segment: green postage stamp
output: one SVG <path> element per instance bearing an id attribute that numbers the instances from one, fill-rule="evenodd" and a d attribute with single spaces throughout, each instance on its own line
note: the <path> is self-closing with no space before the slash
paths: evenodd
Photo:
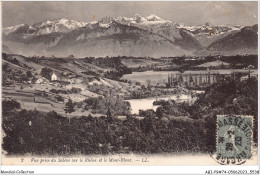
<path id="1" fill-rule="evenodd" d="M 219 163 L 224 164 L 241 164 L 251 157 L 251 151 L 253 131 L 253 116 L 249 116 L 237 115 L 233 116 L 227 115 L 218 115 L 217 118 L 217 145 L 217 156 L 216 158 Z"/>

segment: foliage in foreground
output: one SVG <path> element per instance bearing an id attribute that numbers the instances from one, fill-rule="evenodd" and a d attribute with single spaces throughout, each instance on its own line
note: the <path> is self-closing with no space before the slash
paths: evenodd
<path id="1" fill-rule="evenodd" d="M 157 109 L 155 113 L 158 118 L 165 116 L 165 117 L 172 116 L 187 116 L 195 120 L 203 120 L 205 125 L 204 126 L 204 131 L 207 132 L 207 136 L 206 140 L 208 141 L 207 145 L 213 149 L 215 149 L 216 144 L 214 138 L 216 134 L 216 119 L 217 115 L 250 115 L 254 116 L 253 137 L 255 143 L 257 143 L 258 131 L 258 90 L 257 81 L 254 77 L 242 82 L 233 79 L 223 80 L 219 82 L 212 85 L 206 89 L 205 93 L 200 95 L 198 99 L 193 105 L 189 105 L 186 103 L 176 103 L 173 101 L 160 101 L 156 103 L 161 104 Z"/>
<path id="2" fill-rule="evenodd" d="M 171 120 L 159 120 L 153 117 L 147 117 L 143 120 L 138 120 L 129 116 L 125 121 L 115 119 L 111 121 L 104 117 L 97 118 L 89 117 L 72 118 L 69 124 L 67 118 L 58 115 L 54 112 L 44 113 L 35 110 L 33 111 L 21 110 L 20 112 L 10 111 L 4 115 L 3 125 L 3 129 L 5 133 L 3 148 L 10 154 L 21 154 L 23 155 L 27 153 L 41 155 L 55 155 L 78 154 L 101 154 L 127 152 L 144 153 L 180 152 L 185 151 L 207 151 L 207 146 L 201 137 L 206 134 L 203 130 L 203 123 L 199 120 L 195 121 Z"/>

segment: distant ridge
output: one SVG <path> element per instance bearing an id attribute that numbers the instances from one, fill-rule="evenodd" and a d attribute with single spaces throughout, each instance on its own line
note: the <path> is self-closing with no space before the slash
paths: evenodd
<path id="1" fill-rule="evenodd" d="M 169 56 L 196 55 L 223 54 L 225 55 L 243 53 L 257 53 L 257 25 L 251 26 L 212 25 L 208 23 L 204 25 L 192 26 L 186 26 L 182 24 L 163 19 L 155 15 L 150 15 L 146 17 L 136 14 L 133 18 L 121 17 L 105 17 L 98 21 L 88 23 L 71 20 L 64 18 L 52 20 L 48 20 L 32 25 L 22 24 L 15 26 L 4 28 L 3 35 L 4 50 L 10 52 L 28 56 L 37 55 L 42 55 L 51 56 L 49 55 L 63 56 L 74 55 L 78 57 L 95 56 L 93 57 L 104 56 L 116 56 L 120 55 L 131 56 L 145 56 L 160 57 Z"/>

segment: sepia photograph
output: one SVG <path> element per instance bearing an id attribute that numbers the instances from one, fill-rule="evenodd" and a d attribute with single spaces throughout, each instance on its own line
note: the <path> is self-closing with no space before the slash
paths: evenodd
<path id="1" fill-rule="evenodd" d="M 142 2 L 138 1 L 70 1 L 2 1 L 2 70 L 1 165 L 258 165 L 258 1 L 191 1 Z"/>

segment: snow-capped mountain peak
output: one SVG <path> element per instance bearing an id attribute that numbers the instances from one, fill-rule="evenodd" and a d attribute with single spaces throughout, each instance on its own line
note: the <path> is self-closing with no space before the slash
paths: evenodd
<path id="1" fill-rule="evenodd" d="M 104 24 L 108 24 L 112 22 L 114 19 L 113 17 L 108 16 L 104 17 L 98 22 Z"/>
<path id="2" fill-rule="evenodd" d="M 35 54 L 36 48 L 38 53 L 53 52 L 53 54 L 77 54 L 82 56 L 90 54 L 96 56 L 102 54 L 132 55 L 133 52 L 138 54 L 145 50 L 151 55 L 181 55 L 191 53 L 197 54 L 198 53 L 206 54 L 212 51 L 220 51 L 227 47 L 226 51 L 232 50 L 232 52 L 244 48 L 255 51 L 257 47 L 257 25 L 242 28 L 242 26 L 218 25 L 209 24 L 193 26 L 188 26 L 181 23 L 176 23 L 159 17 L 155 15 L 150 15 L 146 17 L 137 14 L 131 17 L 105 17 L 98 21 L 88 23 L 71 20 L 64 18 L 53 20 L 48 20 L 32 25 L 23 24 L 11 27 L 8 27 L 3 30 L 3 40 L 8 47 L 16 49 L 17 52 Z M 254 39 L 249 45 L 243 41 L 247 35 Z M 241 41 L 239 46 L 233 44 L 233 38 L 237 38 Z M 30 48 L 35 44 L 41 44 L 34 48 Z M 21 47 L 17 47 L 17 43 L 21 43 Z M 16 44 L 5 42 L 7 41 L 11 41 Z M 102 50 L 101 47 L 108 48 Z M 26 49 L 22 50 L 23 46 Z M 159 48 L 157 50 L 153 48 Z"/>
<path id="3" fill-rule="evenodd" d="M 76 29 L 82 27 L 86 26 L 88 23 L 84 22 L 79 22 L 74 20 L 70 20 L 65 18 L 60 18 L 62 19 L 51 20 L 47 20 L 43 22 L 37 23 L 31 26 L 26 24 L 22 24 L 11 27 L 4 28 L 3 33 L 4 35 L 8 35 L 12 33 L 14 33 L 22 35 L 28 34 L 31 35 L 35 35 L 48 34 L 56 32 L 66 33 Z"/>
<path id="4" fill-rule="evenodd" d="M 18 25 L 4 28 L 3 32 L 6 36 L 7 35 L 11 33 L 14 32 L 19 28 L 23 27 L 27 24 L 20 24 Z"/>
<path id="5" fill-rule="evenodd" d="M 134 21 L 137 23 L 146 22 L 147 20 L 147 19 L 138 14 L 136 14 L 134 18 Z"/>
<path id="6" fill-rule="evenodd" d="M 184 29 L 190 32 L 195 35 L 199 35 L 204 34 L 210 36 L 214 35 L 214 36 L 228 32 L 239 30 L 244 26 L 238 26 L 220 25 L 212 25 L 208 23 L 207 23 L 203 25 L 191 26 L 186 26 L 182 24 L 177 25 L 177 28 L 182 29 Z"/>
<path id="7" fill-rule="evenodd" d="M 153 14 L 145 18 L 149 21 L 159 21 L 163 20 L 163 19 Z"/>
<path id="8" fill-rule="evenodd" d="M 151 15 L 146 17 L 142 17 L 141 15 L 137 14 L 135 16 L 131 18 L 125 17 L 120 17 L 114 18 L 114 20 L 122 24 L 143 26 L 146 27 L 159 25 L 166 24 L 168 25 L 173 23 L 171 22 L 173 21 L 165 20 L 155 15 Z"/>
<path id="9" fill-rule="evenodd" d="M 89 23 L 74 21 L 75 20 L 71 20 L 64 18 L 60 18 L 62 19 L 54 20 L 48 20 L 44 22 L 37 24 L 34 25 L 35 28 L 39 28 L 41 33 L 46 33 L 44 34 L 55 32 L 68 32 L 77 28 L 86 26 Z"/>

